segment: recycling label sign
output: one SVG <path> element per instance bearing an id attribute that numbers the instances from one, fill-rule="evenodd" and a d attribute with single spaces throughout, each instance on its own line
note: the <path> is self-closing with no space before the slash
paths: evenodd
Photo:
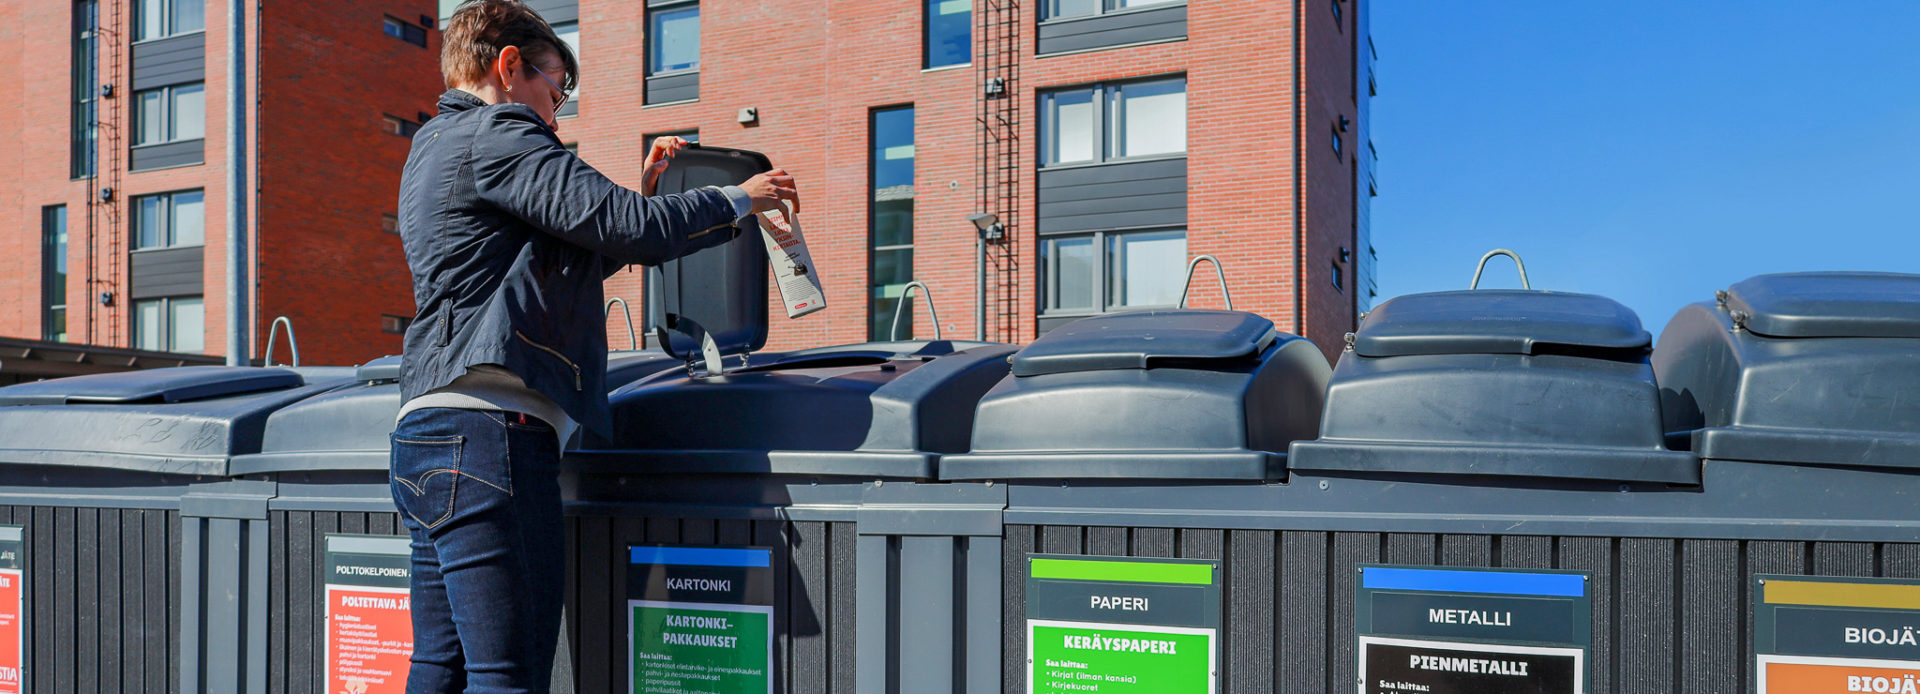
<path id="1" fill-rule="evenodd" d="M 1217 691 L 1218 634 L 1220 614 L 1219 562 L 1207 560 L 1155 559 L 1030 554 L 1026 594 L 1027 622 L 1027 693 L 1068 692 L 1210 694 Z"/>

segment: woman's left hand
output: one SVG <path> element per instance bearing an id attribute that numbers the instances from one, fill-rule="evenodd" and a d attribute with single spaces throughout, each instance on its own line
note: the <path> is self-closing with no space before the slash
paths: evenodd
<path id="1" fill-rule="evenodd" d="M 643 163 L 643 179 L 641 192 L 645 195 L 653 195 L 659 179 L 673 155 L 690 144 L 686 139 L 676 136 L 664 136 L 655 139 L 649 150 Z"/>

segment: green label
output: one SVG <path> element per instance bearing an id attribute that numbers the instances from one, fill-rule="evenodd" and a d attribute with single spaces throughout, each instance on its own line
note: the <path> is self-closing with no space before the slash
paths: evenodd
<path id="1" fill-rule="evenodd" d="M 694 603 L 677 603 L 634 600 L 629 602 L 632 672 L 631 692 L 650 694 L 769 694 L 772 690 L 770 664 L 772 609 L 764 606 L 734 606 Z"/>
<path id="2" fill-rule="evenodd" d="M 1034 620 L 1028 620 L 1028 691 L 1043 694 L 1070 692 L 1209 694 L 1215 691 L 1215 630 L 1209 629 L 1137 626 Z"/>
<path id="3" fill-rule="evenodd" d="M 1133 582 L 1198 585 L 1212 585 L 1215 568 L 1205 563 L 1172 563 L 1086 559 L 1038 558 L 1031 558 L 1030 575 L 1036 579 Z"/>

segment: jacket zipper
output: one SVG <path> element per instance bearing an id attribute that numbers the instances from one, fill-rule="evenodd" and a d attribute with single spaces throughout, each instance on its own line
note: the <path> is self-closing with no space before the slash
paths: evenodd
<path id="1" fill-rule="evenodd" d="M 575 380 L 575 391 L 583 390 L 581 369 L 557 350 L 535 342 L 526 336 L 520 330 L 515 330 L 515 335 L 520 339 L 531 346 L 551 354 L 572 369 Z"/>

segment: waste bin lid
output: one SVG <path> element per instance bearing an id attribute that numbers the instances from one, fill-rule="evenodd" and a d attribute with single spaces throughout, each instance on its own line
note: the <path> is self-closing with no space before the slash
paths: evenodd
<path id="1" fill-rule="evenodd" d="M 355 379 L 362 382 L 391 381 L 397 381 L 400 377 L 402 358 L 396 355 L 379 357 L 356 368 Z"/>
<path id="2" fill-rule="evenodd" d="M 1076 321 L 1049 332 L 1013 356 L 1012 373 L 1017 376 L 1104 370 L 1145 369 L 1171 362 L 1188 364 L 1211 361 L 1244 361 L 1256 358 L 1277 338 L 1272 321 L 1248 312 L 1184 309 L 1106 314 Z"/>
<path id="3" fill-rule="evenodd" d="M 1861 337 L 1920 338 L 1920 275 L 1891 273 L 1845 272 L 1817 272 L 1761 275 L 1734 284 L 1727 293 L 1728 308 L 1745 313 L 1744 327 L 1753 333 L 1771 337 L 1805 337 L 1828 338 Z"/>
<path id="4" fill-rule="evenodd" d="M 1353 351 L 1363 357 L 1456 354 L 1535 354 L 1546 348 L 1558 351 L 1646 351 L 1652 339 L 1632 310 L 1610 299 L 1586 294 L 1523 290 L 1473 290 L 1413 294 L 1394 298 L 1370 312 L 1354 336 Z"/>
<path id="5" fill-rule="evenodd" d="M 688 358 L 702 354 L 701 334 L 711 336 L 720 355 L 742 354 L 763 348 L 768 334 L 767 288 L 768 263 L 756 215 L 743 220 L 738 238 L 647 270 L 655 291 L 648 291 L 648 313 L 651 325 L 664 326 L 670 338 L 660 347 L 675 357 Z M 674 193 L 712 185 L 736 185 L 772 167 L 765 155 L 751 151 L 694 145 L 677 153 L 661 176 L 656 189 L 663 193 Z"/>
<path id="6" fill-rule="evenodd" d="M 0 389 L 0 405 L 48 405 L 85 403 L 126 404 L 146 402 L 175 403 L 303 386 L 306 382 L 299 374 L 286 369 L 216 366 L 186 366 L 127 372 L 94 374 L 15 385 Z"/>

